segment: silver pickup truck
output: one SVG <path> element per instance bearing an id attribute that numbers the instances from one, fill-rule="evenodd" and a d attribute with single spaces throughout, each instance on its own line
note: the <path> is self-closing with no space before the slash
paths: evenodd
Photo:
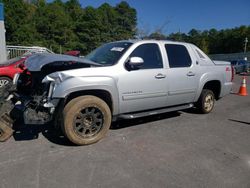
<path id="1" fill-rule="evenodd" d="M 84 58 L 73 57 L 64 55 L 48 54 L 37 54 L 30 57 L 24 64 L 24 73 L 15 75 L 14 84 L 6 101 L 11 101 L 14 107 L 2 116 L 0 127 L 2 127 L 2 141 L 10 135 L 5 134 L 3 126 L 11 128 L 11 124 L 17 118 L 14 114 L 18 111 L 22 113 L 26 124 L 43 123 L 53 120 L 56 125 L 60 125 L 66 137 L 72 142 L 78 145 L 92 144 L 103 138 L 109 129 L 112 121 L 119 118 L 130 119 L 185 109 L 194 107 L 202 113 L 208 113 L 212 111 L 215 101 L 230 93 L 232 86 L 232 68 L 229 62 L 213 61 L 197 47 L 193 44 L 169 41 L 147 40 L 128 40 L 109 43 L 102 45 Z M 14 109 L 15 113 L 11 113 Z"/>

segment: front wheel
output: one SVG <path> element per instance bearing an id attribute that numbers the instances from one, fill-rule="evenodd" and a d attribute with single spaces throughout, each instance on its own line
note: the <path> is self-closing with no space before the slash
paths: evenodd
<path id="1" fill-rule="evenodd" d="M 12 80 L 10 78 L 6 77 L 0 77 L 0 88 L 4 88 L 10 86 L 11 86 L 12 82 Z"/>
<path id="2" fill-rule="evenodd" d="M 103 138 L 109 130 L 111 123 L 111 112 L 109 106 L 101 99 L 97 97 L 93 96 L 82 96 L 74 99 L 69 102 L 65 107 L 63 111 L 63 118 L 64 120 L 62 126 L 63 131 L 68 139 L 72 142 L 78 145 L 86 145 L 91 144 L 97 142 Z"/>
<path id="3" fill-rule="evenodd" d="M 199 99 L 196 106 L 197 106 L 198 109 L 201 113 L 206 114 L 211 112 L 213 108 L 215 103 L 215 99 L 214 94 L 211 90 L 205 89 L 203 89 Z"/>

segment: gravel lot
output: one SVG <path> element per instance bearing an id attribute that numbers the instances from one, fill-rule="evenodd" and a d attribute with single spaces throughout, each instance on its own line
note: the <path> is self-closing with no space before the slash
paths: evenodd
<path id="1" fill-rule="evenodd" d="M 207 115 L 201 115 L 191 111 L 177 112 L 130 121 L 122 121 L 114 124 L 107 137 L 97 144 L 81 147 L 74 146 L 54 131 L 51 127 L 38 125 L 27 127 L 21 127 L 9 141 L 0 144 L 0 188 L 31 187 L 60 187 L 64 188 L 77 187 L 105 187 L 109 188 L 114 187 L 188 187 L 192 188 L 197 187 L 250 187 L 250 96 L 244 97 L 232 94 L 217 102 L 213 112 Z M 238 91 L 241 78 L 236 76 L 233 92 Z M 248 77 L 248 93 L 250 88 L 250 77 Z"/>

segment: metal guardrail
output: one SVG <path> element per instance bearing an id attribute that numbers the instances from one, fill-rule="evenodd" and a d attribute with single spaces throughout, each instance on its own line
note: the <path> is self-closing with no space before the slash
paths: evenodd
<path id="1" fill-rule="evenodd" d="M 14 57 L 29 55 L 27 54 L 40 53 L 53 53 L 52 51 L 44 47 L 40 47 L 34 46 L 35 47 L 19 46 L 12 46 L 8 45 L 6 46 L 7 54 L 7 59 L 16 58 Z"/>
<path id="2" fill-rule="evenodd" d="M 210 54 L 209 57 L 214 60 L 221 60 L 228 61 L 237 60 L 241 60 L 247 58 L 249 61 L 250 59 L 250 52 L 243 53 L 242 51 L 242 53 L 238 53 L 224 54 Z"/>

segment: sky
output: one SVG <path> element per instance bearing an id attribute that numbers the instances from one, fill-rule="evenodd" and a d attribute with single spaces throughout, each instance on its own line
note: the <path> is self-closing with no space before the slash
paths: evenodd
<path id="1" fill-rule="evenodd" d="M 130 6 L 137 10 L 138 26 L 140 28 L 144 28 L 144 30 L 151 32 L 158 28 L 164 26 L 163 33 L 168 34 L 174 32 L 183 32 L 187 33 L 193 28 L 200 30 L 208 30 L 212 28 L 219 29 L 234 28 L 243 25 L 250 25 L 250 0 L 182 0 L 127 0 Z M 114 6 L 122 0 L 80 0 L 81 5 L 84 7 L 89 6 L 98 7 L 105 2 L 110 4 Z"/>

